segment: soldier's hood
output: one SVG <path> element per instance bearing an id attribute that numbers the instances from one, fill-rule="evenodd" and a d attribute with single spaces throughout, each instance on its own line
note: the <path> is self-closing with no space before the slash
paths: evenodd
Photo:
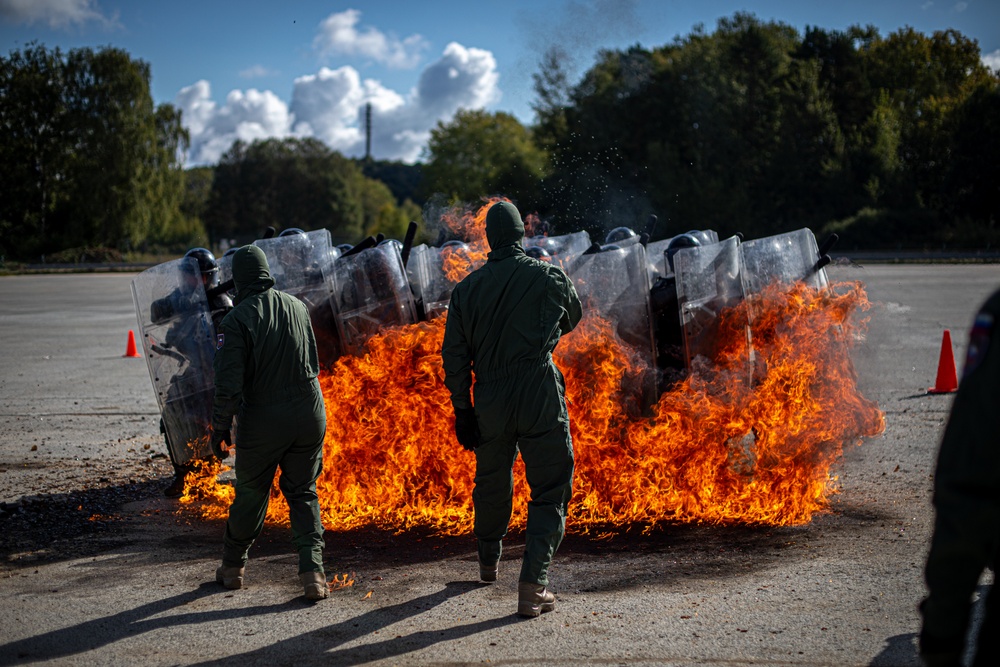
<path id="1" fill-rule="evenodd" d="M 262 292 L 274 286 L 274 281 L 271 276 L 268 263 L 265 254 L 259 247 L 252 245 L 242 246 L 233 256 L 232 265 L 233 278 L 237 293 L 235 303 L 239 303 L 249 295 Z"/>
<path id="2" fill-rule="evenodd" d="M 495 251 L 508 246 L 515 246 L 520 247 L 524 234 L 524 226 L 520 215 L 516 207 L 508 202 L 498 202 L 489 209 L 485 221 L 487 239 L 491 249 Z"/>

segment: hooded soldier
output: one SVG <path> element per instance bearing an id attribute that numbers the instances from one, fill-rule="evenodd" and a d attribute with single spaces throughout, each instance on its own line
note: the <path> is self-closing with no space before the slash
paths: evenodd
<path id="1" fill-rule="evenodd" d="M 241 589 L 250 546 L 261 532 L 275 472 L 280 467 L 279 487 L 288 503 L 293 542 L 299 553 L 298 571 L 306 598 L 316 600 L 329 595 L 321 556 L 325 545 L 315 482 L 321 472 L 326 421 L 323 397 L 317 379 L 319 364 L 315 337 L 305 305 L 296 298 L 275 289 L 266 258 L 261 248 L 250 245 L 239 249 L 233 257 L 232 268 L 236 291 L 235 308 L 222 320 L 214 363 L 215 379 L 212 448 L 223 459 L 232 445 L 230 430 L 233 417 L 239 415 L 235 493 L 225 530 L 222 566 L 216 572 L 217 581 L 230 589 Z"/>
<path id="2" fill-rule="evenodd" d="M 583 313 L 574 285 L 559 267 L 527 257 L 522 247 L 524 228 L 519 212 L 511 203 L 500 202 L 488 209 L 485 232 L 491 249 L 486 263 L 455 286 L 451 296 L 442 351 L 445 379 L 455 412 L 455 432 L 460 444 L 475 453 L 474 532 L 477 540 L 481 580 L 496 581 L 501 551 L 512 510 L 513 464 L 520 451 L 531 492 L 524 553 L 519 580 L 518 614 L 531 617 L 554 609 L 554 596 L 548 589 L 548 567 L 564 535 L 566 511 L 571 494 L 574 463 L 563 377 L 550 356 L 561 336 L 573 330 Z M 471 397 L 473 373 L 476 383 Z"/>

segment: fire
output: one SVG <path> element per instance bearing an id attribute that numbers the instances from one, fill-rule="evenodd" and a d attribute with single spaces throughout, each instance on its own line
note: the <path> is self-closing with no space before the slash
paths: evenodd
<path id="1" fill-rule="evenodd" d="M 352 574 L 343 573 L 345 574 L 335 575 L 328 583 L 329 591 L 338 590 L 350 587 L 354 585 L 355 581 Z"/>
<path id="2" fill-rule="evenodd" d="M 474 211 L 459 208 L 451 209 L 444 214 L 441 221 L 452 233 L 465 240 L 466 247 L 458 246 L 444 247 L 441 252 L 442 266 L 445 276 L 451 283 L 457 284 L 475 269 L 485 263 L 489 249 L 485 233 L 485 218 L 490 207 L 500 201 L 510 201 L 504 198 L 494 197 L 485 200 L 485 204 Z"/>
<path id="3" fill-rule="evenodd" d="M 884 414 L 858 391 L 849 348 L 864 335 L 868 319 L 856 317 L 870 307 L 861 283 L 841 283 L 824 293 L 804 286 L 768 290 L 721 316 L 719 356 L 712 364 L 699 364 L 688 378 L 662 395 L 653 407 L 641 404 L 641 388 L 653 371 L 617 337 L 609 323 L 591 312 L 557 347 L 556 362 L 565 375 L 577 474 L 567 523 L 572 532 L 605 534 L 635 526 L 648 530 L 663 522 L 696 522 L 800 525 L 827 508 L 838 482 L 831 469 L 845 447 L 884 431 Z M 324 467 L 318 488 L 325 527 L 336 532 L 372 525 L 400 532 L 420 528 L 450 535 L 471 533 L 474 455 L 460 448 L 453 435 L 453 417 L 440 359 L 445 316 L 427 322 L 389 329 L 371 339 L 364 357 L 344 357 L 321 379 L 328 419 Z M 203 516 L 225 517 L 233 490 L 210 475 L 190 483 L 184 502 L 198 501 Z M 523 528 L 526 520 L 526 487 L 519 469 L 512 529 Z M 287 523 L 287 506 L 274 485 L 267 519 Z"/>

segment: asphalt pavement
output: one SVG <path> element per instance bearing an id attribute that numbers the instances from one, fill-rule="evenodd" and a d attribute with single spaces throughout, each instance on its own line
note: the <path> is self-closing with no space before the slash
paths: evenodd
<path id="1" fill-rule="evenodd" d="M 128 274 L 0 276 L 0 545 L 0 664 L 176 665 L 199 664 L 451 665 L 481 663 L 508 665 L 919 665 L 915 644 L 923 568 L 932 520 L 930 497 L 934 456 L 953 395 L 932 395 L 943 330 L 951 330 L 960 367 L 976 307 L 1000 284 L 1000 266 L 989 264 L 857 264 L 843 258 L 828 269 L 832 280 L 862 280 L 873 303 L 868 339 L 854 353 L 861 388 L 886 413 L 886 433 L 845 451 L 835 470 L 841 490 L 829 511 L 804 526 L 786 528 L 671 525 L 645 536 L 635 531 L 604 539 L 568 535 L 551 569 L 552 587 L 560 594 L 556 611 L 531 621 L 514 617 L 521 537 L 510 540 L 496 585 L 479 584 L 473 539 L 369 530 L 327 535 L 327 574 L 350 573 L 354 582 L 316 605 L 302 599 L 287 527 L 269 525 L 251 554 L 245 590 L 226 591 L 213 582 L 221 546 L 222 523 L 198 519 L 158 494 L 171 472 L 158 431 L 158 412 L 144 360 L 124 357 L 129 329 L 137 330 Z"/>

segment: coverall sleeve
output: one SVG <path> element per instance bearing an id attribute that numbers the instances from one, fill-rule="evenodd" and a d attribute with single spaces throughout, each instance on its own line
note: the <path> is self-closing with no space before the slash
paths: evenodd
<path id="1" fill-rule="evenodd" d="M 451 296 L 442 348 L 442 357 L 445 374 L 444 382 L 451 394 L 451 402 L 455 409 L 472 408 L 471 394 L 472 378 L 472 350 L 463 327 L 459 290 L 456 286 Z"/>
<path id="2" fill-rule="evenodd" d="M 936 510 L 934 532 L 925 570 L 929 594 L 922 604 L 923 624 L 920 640 L 922 652 L 961 655 L 970 614 L 971 600 L 981 573 L 994 556 L 1000 534 L 1000 380 L 1000 329 L 995 321 L 988 336 L 981 339 L 978 344 L 986 343 L 986 352 L 972 370 L 965 373 L 955 398 L 940 448 L 935 472 L 933 504 Z M 1000 311 L 1000 291 L 991 299 L 994 318 Z M 977 344 L 975 326 L 970 350 Z"/>
<path id="3" fill-rule="evenodd" d="M 221 322 L 222 345 L 217 347 L 214 362 L 215 388 L 212 425 L 215 430 L 231 429 L 233 416 L 238 412 L 242 399 L 243 384 L 247 358 L 249 351 L 246 334 L 239 322 L 228 316 Z"/>
<path id="4" fill-rule="evenodd" d="M 560 322 L 560 326 L 561 334 L 564 335 L 573 330 L 582 318 L 582 305 L 571 279 L 565 273 L 560 270 L 561 287 L 563 294 L 563 302 L 564 314 Z"/>

